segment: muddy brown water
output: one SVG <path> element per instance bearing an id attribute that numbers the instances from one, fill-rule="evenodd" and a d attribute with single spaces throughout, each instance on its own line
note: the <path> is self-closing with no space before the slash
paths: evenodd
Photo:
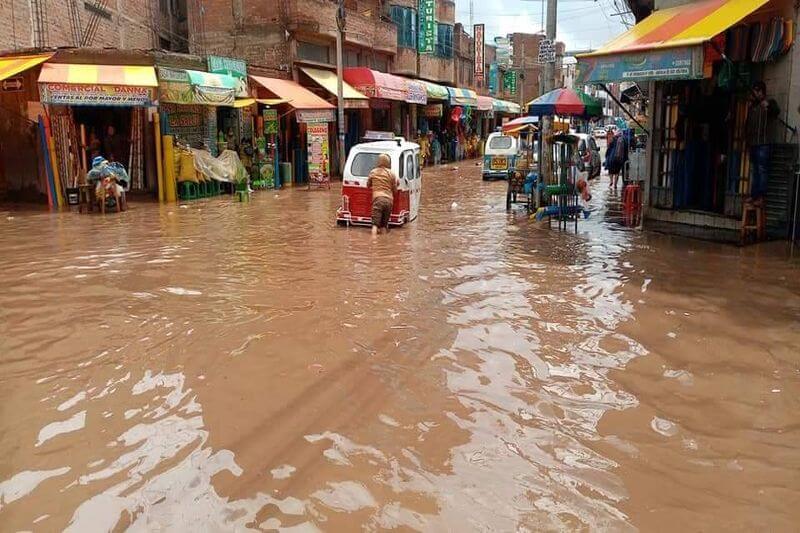
<path id="1" fill-rule="evenodd" d="M 476 166 L 426 172 L 420 220 L 373 243 L 366 230 L 336 228 L 331 224 L 339 193 L 297 190 L 259 193 L 247 204 L 218 199 L 166 207 L 138 203 L 121 216 L 3 212 L 0 221 L 0 519 L 1 531 L 210 531 L 263 530 L 586 531 L 797 531 L 800 509 L 800 270 L 778 245 L 742 249 L 624 229 L 607 209 L 617 197 L 595 185 L 595 213 L 574 232 L 559 233 L 505 211 L 505 183 L 481 183 Z"/>

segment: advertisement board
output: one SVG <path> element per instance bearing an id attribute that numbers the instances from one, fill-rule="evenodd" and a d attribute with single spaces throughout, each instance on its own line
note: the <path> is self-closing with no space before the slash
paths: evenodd
<path id="1" fill-rule="evenodd" d="M 476 84 L 480 84 L 483 83 L 485 76 L 485 24 L 475 24 L 473 28 L 474 34 L 474 79 Z"/>
<path id="2" fill-rule="evenodd" d="M 317 185 L 330 183 L 329 168 L 328 123 L 314 123 L 307 126 L 307 154 L 309 185 L 313 184 Z"/>
<path id="3" fill-rule="evenodd" d="M 154 99 L 154 90 L 150 87 L 145 87 L 113 85 L 72 84 L 65 83 L 40 83 L 40 96 L 43 103 L 55 105 L 89 105 L 118 106 L 151 106 Z"/>

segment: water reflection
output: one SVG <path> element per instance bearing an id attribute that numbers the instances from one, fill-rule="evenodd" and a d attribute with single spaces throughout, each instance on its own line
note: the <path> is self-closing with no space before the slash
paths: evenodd
<path id="1" fill-rule="evenodd" d="M 794 348 L 800 344 L 800 288 L 796 268 L 776 255 L 754 258 L 736 249 L 669 239 L 626 229 L 606 209 L 605 186 L 595 187 L 593 214 L 576 233 L 551 231 L 518 213 L 505 214 L 504 183 L 482 184 L 475 167 L 426 173 L 422 217 L 414 224 L 374 243 L 363 231 L 333 227 L 336 193 L 296 191 L 260 195 L 248 204 L 211 200 L 180 206 L 136 206 L 119 216 L 23 215 L 1 218 L 0 306 L 0 399 L 3 404 L 0 477 L 0 521 L 7 530 L 336 530 L 406 528 L 416 530 L 718 529 L 723 524 L 757 523 L 773 530 L 792 530 L 800 487 L 791 465 L 800 466 L 794 428 L 799 382 Z"/>

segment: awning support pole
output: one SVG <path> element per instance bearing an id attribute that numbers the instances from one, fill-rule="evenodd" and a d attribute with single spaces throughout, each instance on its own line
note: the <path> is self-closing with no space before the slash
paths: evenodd
<path id="1" fill-rule="evenodd" d="M 649 130 L 636 119 L 623 105 L 612 93 L 605 84 L 601 83 L 599 85 L 612 99 L 628 117 L 632 120 L 649 135 L 650 134 Z"/>

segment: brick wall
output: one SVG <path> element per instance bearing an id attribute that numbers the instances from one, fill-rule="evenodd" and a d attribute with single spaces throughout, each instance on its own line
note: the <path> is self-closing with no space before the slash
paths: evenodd
<path id="1" fill-rule="evenodd" d="M 436 4 L 436 19 L 438 23 L 454 25 L 455 23 L 455 0 L 438 0 Z"/>
<path id="2" fill-rule="evenodd" d="M 152 4 L 147 0 L 111 0 L 99 19 L 99 24 L 92 46 L 143 49 L 152 49 L 156 43 L 154 29 L 159 25 L 154 20 L 160 20 L 156 13 L 150 11 L 152 5 L 157 6 L 157 2 Z M 28 48 L 34 45 L 30 0 L 3 0 L 0 4 L 0 50 L 12 50 L 16 48 Z M 70 14 L 66 0 L 51 0 L 46 4 L 45 11 L 47 35 L 46 46 L 51 47 L 74 46 L 70 22 Z M 78 7 L 81 28 L 85 30 L 92 11 L 86 7 L 87 2 L 79 0 Z"/>

